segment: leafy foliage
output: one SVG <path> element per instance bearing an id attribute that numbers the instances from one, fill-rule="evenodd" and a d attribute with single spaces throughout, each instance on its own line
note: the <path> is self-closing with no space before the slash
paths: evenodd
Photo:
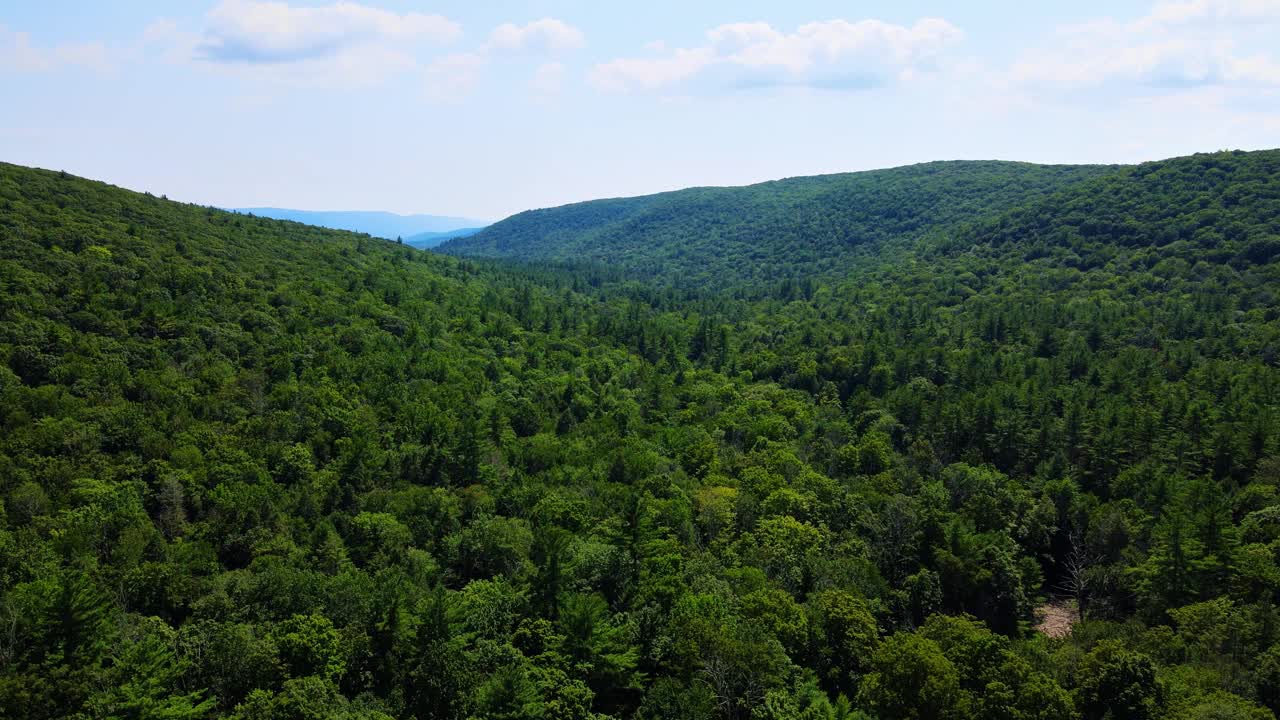
<path id="1" fill-rule="evenodd" d="M 447 241 L 439 250 L 456 255 L 599 263 L 621 268 L 636 276 L 693 287 L 734 287 L 808 278 L 844 270 L 853 259 L 879 250 L 879 245 L 892 239 L 910 239 L 1017 204 L 1111 170 L 1104 166 L 1044 166 L 1006 162 L 936 162 L 887 170 L 786 179 L 738 188 L 697 188 L 633 198 L 600 200 L 520 213 L 467 237 Z"/>
<path id="2" fill-rule="evenodd" d="M 771 231 L 756 239 L 776 277 L 817 271 L 809 280 L 718 292 L 756 271 L 692 290 L 636 227 L 625 238 L 655 252 L 613 269 L 458 260 L 362 236 L 172 203 L 53 173 L 0 165 L 0 717 L 473 718 L 1269 718 L 1280 706 L 1279 300 L 1280 152 L 1208 154 L 1124 169 L 939 164 L 888 176 L 865 218 L 800 180 L 777 185 L 775 201 L 826 204 L 844 235 L 798 229 L 793 245 Z M 1068 595 L 1084 615 L 1065 639 L 1034 632 L 1036 607 L 1049 595 Z M 671 199 L 697 252 L 742 249 L 696 227 L 700 216 Z M 782 222 L 749 202 L 731 214 L 744 227 Z M 671 273 L 642 283 L 632 269 Z M 858 262 L 839 249 L 857 235 Z"/>

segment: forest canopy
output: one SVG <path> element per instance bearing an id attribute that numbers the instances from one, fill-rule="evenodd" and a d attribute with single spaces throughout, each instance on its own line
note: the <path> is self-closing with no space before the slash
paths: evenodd
<path id="1" fill-rule="evenodd" d="M 462 256 L 605 264 L 660 285 L 724 289 L 832 274 L 879 254 L 890 240 L 910 240 L 1025 203 L 1081 181 L 1109 174 L 1114 166 L 1050 166 L 1011 162 L 933 162 L 886 170 L 784 179 L 743 187 L 696 188 L 633 198 L 600 200 L 520 213 L 470 236 L 445 242 L 438 251 Z"/>
<path id="2" fill-rule="evenodd" d="M 992 163 L 950 164 L 583 205 L 522 215 L 448 246 L 451 253 L 508 256 L 501 261 L 443 256 L 372 238 L 182 204 L 56 173 L 0 164 L 0 717 L 21 718 L 777 718 L 1038 718 L 1273 718 L 1280 705 L 1280 152 L 1208 154 L 1130 167 L 1053 167 Z M 1036 631 L 1046 601 L 1074 613 L 1068 634 Z"/>

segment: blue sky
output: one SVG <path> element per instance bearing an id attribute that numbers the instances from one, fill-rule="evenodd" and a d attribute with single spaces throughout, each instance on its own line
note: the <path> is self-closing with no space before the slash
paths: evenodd
<path id="1" fill-rule="evenodd" d="M 746 183 L 781 177 L 884 167 L 937 159 L 999 158 L 1046 162 L 1132 162 L 1219 149 L 1280 147 L 1280 0 L 1173 0 L 1165 2 L 758 2 L 753 0 L 477 2 L 247 0 L 78 2 L 46 0 L 0 4 L 0 160 L 57 169 L 201 204 L 438 213 L 494 219 L 528 208 L 697 185 Z"/>

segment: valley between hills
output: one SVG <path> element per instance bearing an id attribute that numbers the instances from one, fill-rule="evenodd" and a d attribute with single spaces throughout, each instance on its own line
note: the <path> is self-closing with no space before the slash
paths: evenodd
<path id="1" fill-rule="evenodd" d="M 1266 720 L 1280 704 L 1280 151 L 1208 153 L 1137 165 L 1049 166 L 1010 162 L 950 162 L 596 201 L 520 213 L 427 251 L 362 234 L 184 204 L 56 172 L 0 165 L 0 718 L 385 718 L 1172 719 Z"/>

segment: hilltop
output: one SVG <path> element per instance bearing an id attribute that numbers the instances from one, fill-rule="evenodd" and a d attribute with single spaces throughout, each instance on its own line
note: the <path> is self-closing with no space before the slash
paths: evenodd
<path id="1" fill-rule="evenodd" d="M 908 241 L 953 228 L 964 222 L 1020 205 L 1078 182 L 1114 172 L 1113 166 L 1042 166 L 1025 163 L 976 161 L 929 163 L 885 170 L 786 179 L 743 187 L 698 188 L 631 198 L 599 200 L 517 214 L 470 236 L 445 242 L 438 250 L 449 254 L 535 261 L 566 261 L 601 264 L 664 283 L 703 287 L 725 287 L 777 282 L 786 278 L 829 276 L 847 268 L 851 258 L 879 251 L 887 241 Z"/>

